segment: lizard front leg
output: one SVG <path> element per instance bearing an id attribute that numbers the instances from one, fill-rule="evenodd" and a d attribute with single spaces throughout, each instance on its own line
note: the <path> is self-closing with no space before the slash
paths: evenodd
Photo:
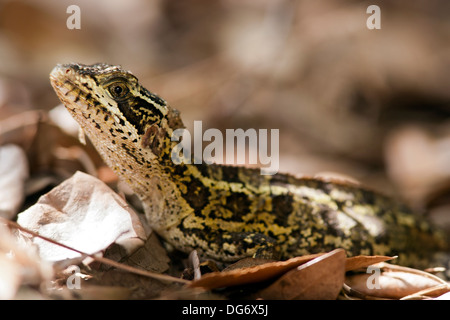
<path id="1" fill-rule="evenodd" d="M 247 257 L 270 259 L 278 259 L 280 256 L 280 249 L 275 239 L 261 233 L 249 232 L 225 232 L 223 233 L 217 233 L 211 236 L 208 242 L 210 244 L 205 252 L 210 256 L 215 256 L 218 252 L 218 258 L 223 261 L 223 257 L 228 257 L 228 261 L 233 261 Z"/>

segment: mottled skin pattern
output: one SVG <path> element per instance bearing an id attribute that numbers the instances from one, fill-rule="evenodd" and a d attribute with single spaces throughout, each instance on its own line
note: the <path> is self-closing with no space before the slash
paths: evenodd
<path id="1" fill-rule="evenodd" d="M 339 247 L 347 250 L 348 255 L 399 255 L 398 262 L 411 265 L 421 261 L 426 261 L 430 253 L 444 248 L 446 242 L 426 221 L 410 212 L 407 208 L 386 197 L 352 184 L 311 178 L 296 178 L 287 174 L 261 175 L 259 170 L 219 165 L 174 164 L 171 159 L 171 150 L 178 142 L 171 142 L 172 131 L 184 127 L 177 111 L 168 106 L 166 102 L 140 85 L 136 77 L 119 67 L 103 64 L 88 65 L 71 64 L 57 66 L 50 75 L 52 85 L 60 99 L 91 140 L 105 161 L 121 178 L 127 182 L 142 201 L 148 221 L 154 230 L 164 239 L 178 249 L 187 252 L 196 249 L 208 257 L 222 261 L 231 261 L 250 256 L 277 256 L 283 259 L 298 255 L 328 251 Z"/>

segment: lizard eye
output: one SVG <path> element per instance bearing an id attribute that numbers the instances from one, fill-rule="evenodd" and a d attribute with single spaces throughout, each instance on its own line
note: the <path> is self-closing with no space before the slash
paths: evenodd
<path id="1" fill-rule="evenodd" d="M 111 84 L 107 88 L 109 93 L 113 99 L 118 100 L 124 99 L 128 95 L 129 91 L 129 90 L 126 84 L 122 82 L 115 82 Z"/>

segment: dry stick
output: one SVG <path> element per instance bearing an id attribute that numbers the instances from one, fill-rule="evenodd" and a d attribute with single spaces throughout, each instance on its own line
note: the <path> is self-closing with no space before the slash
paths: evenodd
<path id="1" fill-rule="evenodd" d="M 1 221 L 10 226 L 17 229 L 36 237 L 40 238 L 51 243 L 62 247 L 66 249 L 71 250 L 80 254 L 83 256 L 89 257 L 98 262 L 106 264 L 116 268 L 136 274 L 163 281 L 176 282 L 185 284 L 190 283 L 190 281 L 174 277 L 168 275 L 160 274 L 144 270 L 139 269 L 126 265 L 117 262 L 107 258 L 98 257 L 93 254 L 89 254 L 68 246 L 57 242 L 51 239 L 41 235 L 33 231 L 27 229 L 21 226 L 15 222 L 8 220 L 0 216 L 0 221 Z"/>

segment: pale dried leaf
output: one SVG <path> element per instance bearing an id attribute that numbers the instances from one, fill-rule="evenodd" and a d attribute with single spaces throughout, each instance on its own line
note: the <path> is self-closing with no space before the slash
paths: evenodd
<path id="1" fill-rule="evenodd" d="M 10 299 L 14 298 L 19 287 L 21 282 L 21 278 L 19 269 L 17 268 L 17 264 L 6 257 L 4 253 L 1 253 L 0 258 L 0 300 Z"/>
<path id="2" fill-rule="evenodd" d="M 410 268 L 398 266 L 394 266 L 384 263 L 380 263 L 373 268 L 369 273 L 352 275 L 346 277 L 346 284 L 354 290 L 368 296 L 389 299 L 399 299 L 419 292 L 431 288 L 445 284 L 445 282 L 437 277 L 422 271 Z"/>
<path id="3" fill-rule="evenodd" d="M 197 251 L 195 250 L 194 250 L 189 254 L 188 263 L 189 267 L 192 268 L 194 276 L 194 280 L 197 280 L 201 278 L 200 263 L 200 262 Z"/>
<path id="4" fill-rule="evenodd" d="M 446 294 L 450 292 L 450 285 L 448 284 L 441 284 L 417 292 L 413 294 L 408 296 L 402 297 L 402 300 L 421 300 L 435 298 L 441 297 Z M 440 298 L 442 299 L 446 298 L 444 297 L 445 298 Z"/>
<path id="5" fill-rule="evenodd" d="M 266 299 L 276 299 L 291 300 L 298 299 L 303 300 L 332 299 L 336 299 L 342 287 L 345 277 L 345 273 L 346 255 L 344 249 L 336 249 L 301 265 L 285 274 L 278 279 L 271 285 L 255 294 L 256 297 Z"/>
<path id="6" fill-rule="evenodd" d="M 30 285 L 37 286 L 51 278 L 53 274 L 52 269 L 50 265 L 40 260 L 34 247 L 30 246 L 27 242 L 18 237 L 13 236 L 5 226 L 0 224 L 0 299 L 10 299 L 15 298 L 19 289 L 24 285 Z"/>
<path id="7" fill-rule="evenodd" d="M 8 145 L 0 146 L 0 195 L 0 216 L 11 219 L 16 215 L 24 199 L 24 187 L 25 181 L 28 176 L 28 162 L 24 151 L 18 146 L 10 144 Z"/>
<path id="8" fill-rule="evenodd" d="M 117 243 L 125 248 L 129 254 L 144 244 L 145 234 L 138 217 L 127 204 L 124 200 L 98 179 L 78 171 L 71 177 L 40 198 L 37 203 L 19 215 L 18 223 L 22 226 L 44 236 L 88 254 L 93 254 L 104 250 L 113 243 Z M 32 241 L 38 245 L 42 259 L 52 261 L 59 261 L 67 259 L 81 258 L 80 254 L 36 237 Z"/>

